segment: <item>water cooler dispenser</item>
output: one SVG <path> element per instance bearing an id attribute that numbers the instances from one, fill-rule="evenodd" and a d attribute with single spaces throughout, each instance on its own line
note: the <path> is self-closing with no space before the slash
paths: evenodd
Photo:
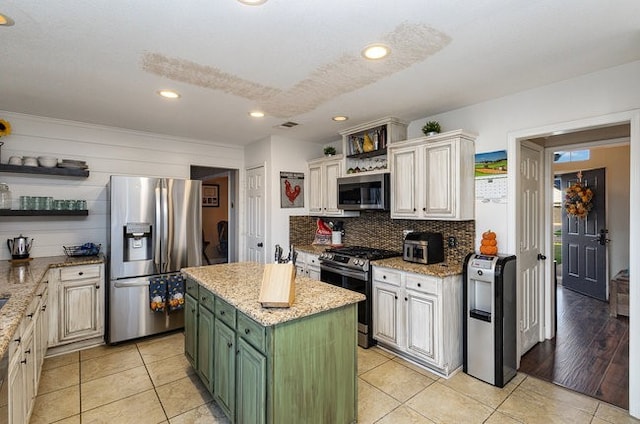
<path id="1" fill-rule="evenodd" d="M 463 270 L 463 279 L 465 286 L 463 290 L 463 372 L 498 387 L 502 387 L 516 375 L 517 353 L 516 338 L 517 334 L 516 293 L 516 256 L 491 256 L 472 253 L 465 258 Z"/>

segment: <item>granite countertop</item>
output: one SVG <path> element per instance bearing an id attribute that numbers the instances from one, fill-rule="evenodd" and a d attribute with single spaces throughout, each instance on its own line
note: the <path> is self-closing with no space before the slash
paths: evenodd
<path id="1" fill-rule="evenodd" d="M 331 245 L 302 245 L 300 246 L 294 246 L 295 250 L 307 253 L 319 255 L 325 252 L 327 248 L 331 248 Z"/>
<path id="2" fill-rule="evenodd" d="M 462 262 L 445 262 L 427 265 L 409 262 L 403 260 L 402 257 L 391 258 L 373 261 L 373 265 L 383 267 L 421 274 L 439 277 L 444 277 L 462 274 L 463 270 L 463 266 Z"/>
<path id="3" fill-rule="evenodd" d="M 295 300 L 292 306 L 288 308 L 263 308 L 258 301 L 264 268 L 264 264 L 249 262 L 242 262 L 181 269 L 183 273 L 248 316 L 264 326 L 271 326 L 359 302 L 365 300 L 365 296 L 359 293 L 321 282 L 302 276 L 296 276 L 295 283 Z"/>
<path id="4" fill-rule="evenodd" d="M 4 355 L 12 338 L 16 331 L 29 305 L 35 294 L 40 282 L 44 279 L 48 270 L 52 268 L 99 263 L 104 263 L 104 256 L 97 256 L 74 257 L 60 256 L 35 258 L 31 261 L 15 264 L 7 260 L 0 261 L 0 297 L 4 298 L 9 297 L 8 301 L 0 311 L 0 356 Z"/>

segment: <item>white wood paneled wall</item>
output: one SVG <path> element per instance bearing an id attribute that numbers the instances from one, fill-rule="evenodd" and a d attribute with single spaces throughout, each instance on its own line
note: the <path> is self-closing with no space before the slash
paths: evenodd
<path id="1" fill-rule="evenodd" d="M 218 142 L 171 137 L 155 134 L 0 111 L 0 116 L 11 123 L 13 131 L 11 135 L 0 139 L 4 144 L 0 149 L 0 163 L 6 164 L 10 156 L 53 156 L 61 159 L 86 160 L 91 175 L 87 178 L 23 174 L 0 173 L 0 181 L 8 184 L 12 194 L 13 209 L 19 209 L 19 196 L 51 196 L 55 199 L 86 199 L 89 212 L 89 217 L 0 217 L 0 240 L 11 239 L 21 234 L 35 239 L 31 254 L 32 258 L 64 255 L 63 247 L 91 242 L 102 244 L 102 252 L 107 253 L 108 197 L 107 186 L 110 175 L 132 175 L 189 178 L 191 165 L 239 169 L 241 182 L 244 178 L 244 151 L 242 147 Z M 0 249 L 0 259 L 10 259 L 9 249 L 4 247 Z"/>

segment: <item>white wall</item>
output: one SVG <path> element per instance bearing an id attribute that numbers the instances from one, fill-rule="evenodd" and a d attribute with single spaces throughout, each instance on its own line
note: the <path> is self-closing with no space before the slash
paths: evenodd
<path id="1" fill-rule="evenodd" d="M 86 161 L 91 175 L 87 179 L 81 178 L 24 174 L 0 174 L 0 180 L 8 184 L 12 192 L 14 209 L 18 209 L 18 196 L 51 196 L 57 199 L 87 199 L 89 217 L 3 217 L 0 221 L 0 240 L 16 237 L 21 233 L 35 240 L 31 253 L 33 257 L 55 256 L 64 254 L 63 245 L 75 245 L 89 242 L 100 243 L 106 253 L 108 211 L 107 206 L 107 185 L 110 175 L 119 174 L 189 178 L 191 165 L 244 169 L 244 153 L 242 148 L 215 142 L 171 137 L 155 134 L 19 114 L 2 111 L 0 115 L 11 123 L 13 131 L 11 135 L 1 139 L 5 143 L 0 149 L 0 162 L 7 163 L 9 156 L 49 156 Z M 8 248 L 0 250 L 0 259 L 10 258 Z"/>

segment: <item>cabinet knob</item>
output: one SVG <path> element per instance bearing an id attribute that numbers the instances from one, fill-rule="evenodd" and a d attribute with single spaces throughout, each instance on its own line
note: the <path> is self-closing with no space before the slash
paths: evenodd
<path id="1" fill-rule="evenodd" d="M 34 314 L 32 313 L 28 314 L 27 313 L 27 317 L 31 318 L 29 319 L 33 318 Z"/>
<path id="2" fill-rule="evenodd" d="M 19 344 L 21 341 L 21 337 L 17 337 L 19 338 L 14 339 L 14 342 L 17 342 Z"/>
<path id="3" fill-rule="evenodd" d="M 228 348 L 230 348 L 234 345 L 230 342 L 227 343 Z"/>
<path id="4" fill-rule="evenodd" d="M 387 278 L 386 275 L 383 275 L 383 279 L 386 279 Z"/>
<path id="5" fill-rule="evenodd" d="M 21 360 L 20 363 L 25 364 L 27 363 L 27 360 L 25 359 L 23 360 Z"/>
<path id="6" fill-rule="evenodd" d="M 221 311 L 220 313 L 221 317 L 223 315 L 225 315 L 225 311 Z"/>
<path id="7" fill-rule="evenodd" d="M 96 289 L 100 289 L 100 285 L 96 285 L 96 287 L 95 285 Z"/>
<path id="8" fill-rule="evenodd" d="M 41 311 L 46 311 L 46 309 L 47 305 L 43 305 Z"/>
<path id="9" fill-rule="evenodd" d="M 29 349 L 25 351 L 25 354 L 31 354 L 31 349 Z"/>
<path id="10" fill-rule="evenodd" d="M 397 301 L 398 297 L 396 294 L 394 297 Z"/>
<path id="11" fill-rule="evenodd" d="M 82 276 L 84 273 L 85 272 L 78 272 L 78 275 Z"/>
<path id="12" fill-rule="evenodd" d="M 403 299 L 406 301 L 408 301 L 408 298 L 406 297 Z"/>
<path id="13" fill-rule="evenodd" d="M 420 287 L 421 287 L 421 283 L 418 283 L 417 286 Z"/>
<path id="14" fill-rule="evenodd" d="M 413 208 L 413 212 L 416 212 L 416 208 Z"/>
<path id="15" fill-rule="evenodd" d="M 426 211 L 426 207 L 423 207 L 422 209 L 425 213 Z"/>
<path id="16" fill-rule="evenodd" d="M 245 329 L 245 334 L 249 335 L 248 334 L 250 333 L 250 329 L 248 328 Z"/>

